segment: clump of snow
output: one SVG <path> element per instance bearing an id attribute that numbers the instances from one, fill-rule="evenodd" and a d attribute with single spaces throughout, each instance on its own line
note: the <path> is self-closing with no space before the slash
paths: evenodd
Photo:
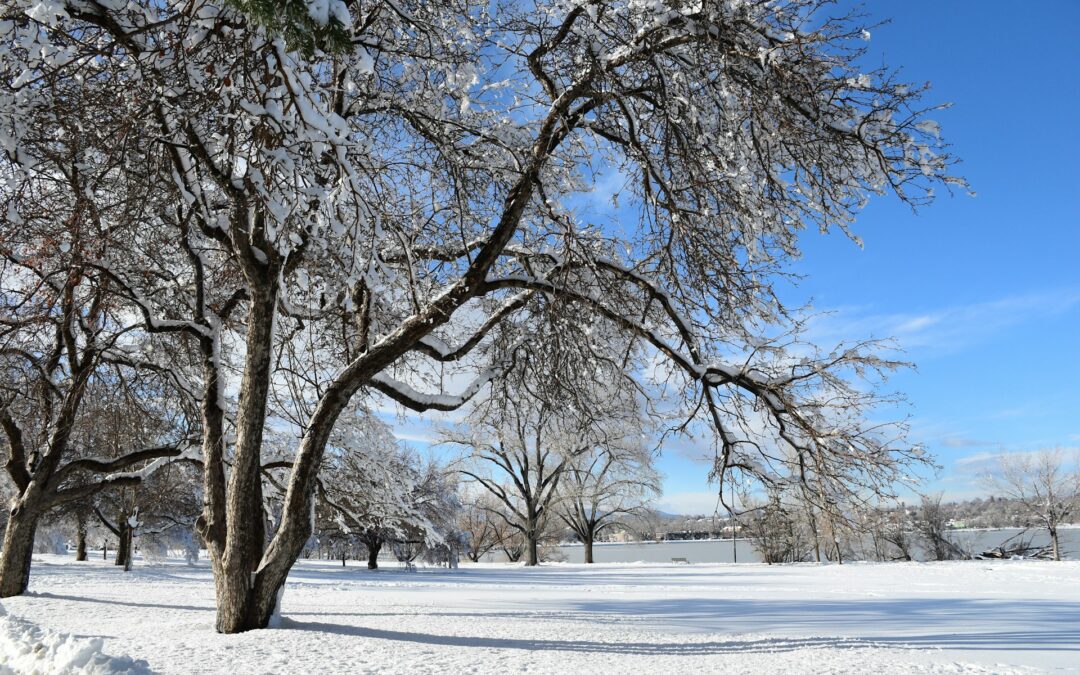
<path id="1" fill-rule="evenodd" d="M 122 657 L 108 656 L 102 652 L 103 639 L 99 638 L 86 639 L 73 637 L 67 634 L 44 631 L 31 622 L 8 615 L 0 605 L 0 675 L 46 674 L 53 675 L 73 675 L 77 674 L 96 675 L 140 675 L 152 673 L 145 661 Z"/>

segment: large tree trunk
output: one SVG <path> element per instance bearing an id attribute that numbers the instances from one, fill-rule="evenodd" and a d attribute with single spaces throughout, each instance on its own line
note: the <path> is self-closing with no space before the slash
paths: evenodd
<path id="1" fill-rule="evenodd" d="M 224 593 L 219 592 L 217 600 L 217 616 L 216 629 L 222 633 L 238 633 L 267 627 L 277 609 L 278 595 L 281 586 L 273 587 L 265 583 L 255 583 L 249 588 L 245 589 L 232 585 L 218 583 L 219 590 L 224 587 Z M 227 576 L 222 581 L 231 581 Z"/>
<path id="2" fill-rule="evenodd" d="M 527 523 L 525 534 L 525 548 L 526 566 L 537 566 L 539 562 L 538 551 L 538 525 L 534 519 L 531 518 Z"/>
<path id="3" fill-rule="evenodd" d="M 590 533 L 584 540 L 584 561 L 586 564 L 590 564 L 594 563 L 593 552 L 593 537 Z"/>
<path id="4" fill-rule="evenodd" d="M 217 608 L 216 629 L 222 633 L 237 633 L 266 626 L 275 606 L 278 587 L 274 587 L 272 592 L 267 591 L 264 584 L 255 583 L 258 576 L 255 572 L 261 559 L 262 542 L 249 536 L 246 548 L 236 548 L 235 544 L 226 547 L 226 552 L 219 565 L 214 566 L 215 572 Z M 253 530 L 263 537 L 262 509 L 261 505 L 257 514 L 235 512 L 230 508 L 229 527 L 231 540 L 236 530 L 243 529 Z"/>
<path id="5" fill-rule="evenodd" d="M 1061 561 L 1060 550 L 1058 532 L 1056 527 L 1050 529 L 1050 533 L 1052 548 L 1052 555 L 1054 561 Z"/>
<path id="6" fill-rule="evenodd" d="M 129 525 L 126 514 L 120 514 L 117 524 L 118 530 L 118 545 L 114 565 L 124 567 L 126 571 L 130 569 L 130 562 L 132 538 L 132 529 Z"/>
<path id="7" fill-rule="evenodd" d="M 133 556 L 134 544 L 133 538 L 134 534 L 134 527 L 128 526 L 125 530 L 125 547 L 123 559 L 123 566 L 125 573 L 131 570 Z"/>
<path id="8" fill-rule="evenodd" d="M 87 530 L 86 515 L 80 512 L 77 516 L 77 529 L 76 534 L 77 540 L 76 561 L 87 561 L 87 544 L 86 540 Z"/>
<path id="9" fill-rule="evenodd" d="M 255 583 L 265 545 L 265 526 L 262 495 L 261 451 L 272 362 L 273 317 L 277 300 L 276 282 L 272 281 L 254 290 L 248 313 L 248 332 L 246 342 L 246 361 L 239 394 L 234 458 L 225 497 L 225 528 L 224 545 L 213 566 L 216 584 L 217 607 L 216 630 L 222 633 L 236 633 L 266 626 L 275 607 L 277 592 L 285 580 L 277 584 Z M 212 514 L 208 521 L 214 522 L 220 516 Z"/>
<path id="10" fill-rule="evenodd" d="M 10 514 L 3 541 L 3 550 L 0 554 L 0 599 L 21 595 L 28 587 L 34 541 L 38 520 L 38 513 L 23 507 L 16 507 Z"/>
<path id="11" fill-rule="evenodd" d="M 381 550 L 382 542 L 381 538 L 376 537 L 372 537 L 367 539 L 367 549 L 368 553 L 367 568 L 371 570 L 378 569 L 378 556 Z"/>

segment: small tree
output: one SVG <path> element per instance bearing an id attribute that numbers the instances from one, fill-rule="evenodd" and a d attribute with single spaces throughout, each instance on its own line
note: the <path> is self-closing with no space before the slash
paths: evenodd
<path id="1" fill-rule="evenodd" d="M 495 513 L 498 507 L 497 503 L 491 495 L 486 492 L 476 496 L 475 500 L 465 504 L 460 512 L 459 527 L 464 534 L 465 553 L 467 558 L 473 562 L 478 562 L 488 553 L 500 545 L 501 541 L 500 527 L 498 521 L 501 517 Z"/>
<path id="2" fill-rule="evenodd" d="M 921 506 L 915 522 L 915 528 L 930 558 L 938 561 L 949 560 L 966 557 L 956 544 L 950 540 L 947 534 L 948 528 L 948 515 L 941 502 L 943 496 L 939 494 L 934 496 L 926 495 L 921 496 Z"/>
<path id="3" fill-rule="evenodd" d="M 894 547 L 900 559 L 909 561 L 913 559 L 914 536 L 909 519 L 906 505 L 900 503 L 899 507 L 884 512 L 879 523 L 881 540 Z"/>
<path id="4" fill-rule="evenodd" d="M 660 492 L 659 477 L 652 465 L 652 456 L 648 449 L 641 446 L 638 434 L 630 434 L 630 438 L 609 446 L 592 448 L 575 458 L 566 472 L 562 484 L 563 498 L 559 501 L 558 516 L 571 529 L 584 546 L 584 563 L 593 563 L 593 544 L 601 533 L 618 524 L 619 517 L 635 514 L 645 508 L 651 498 Z"/>
<path id="5" fill-rule="evenodd" d="M 1004 455 L 999 460 L 997 470 L 987 475 L 986 483 L 1020 505 L 1025 515 L 1040 524 L 1050 535 L 1053 560 L 1061 561 L 1061 554 L 1058 530 L 1061 523 L 1068 523 L 1070 518 L 1080 509 L 1080 471 L 1065 465 L 1062 449 L 1053 449 L 1030 454 Z"/>
<path id="6" fill-rule="evenodd" d="M 749 517 L 745 517 L 741 523 L 752 545 L 766 563 L 802 562 L 808 558 L 810 546 L 810 539 L 801 520 L 803 509 L 799 506 L 786 505 L 783 500 L 783 492 L 779 489 L 771 489 L 766 502 L 749 511 Z"/>

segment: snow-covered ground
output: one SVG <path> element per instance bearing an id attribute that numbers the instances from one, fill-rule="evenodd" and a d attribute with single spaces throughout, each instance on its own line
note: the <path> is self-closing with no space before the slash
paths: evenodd
<path id="1" fill-rule="evenodd" d="M 1021 672 L 1076 669 L 1080 664 L 1080 564 L 1025 561 L 768 566 L 752 564 L 675 566 L 662 564 L 550 565 L 534 569 L 495 564 L 441 569 L 367 571 L 351 564 L 304 561 L 293 571 L 285 594 L 283 627 L 230 636 L 214 634 L 212 581 L 206 565 L 192 568 L 178 562 L 156 567 L 140 566 L 128 574 L 100 561 L 76 564 L 67 558 L 40 556 L 33 569 L 30 595 L 2 601 L 10 619 L 36 624 L 44 635 L 70 634 L 73 640 L 104 639 L 100 649 L 122 664 L 126 655 L 161 673 L 455 673 L 556 672 L 560 673 Z"/>

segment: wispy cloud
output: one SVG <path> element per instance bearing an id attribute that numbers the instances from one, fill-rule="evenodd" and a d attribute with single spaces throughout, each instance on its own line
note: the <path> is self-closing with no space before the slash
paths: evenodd
<path id="1" fill-rule="evenodd" d="M 823 344 L 862 337 L 893 338 L 905 351 L 942 354 L 952 352 L 978 342 L 1010 327 L 1062 315 L 1080 306 L 1080 288 L 1059 288 L 974 303 L 941 307 L 923 312 L 878 313 L 870 307 L 842 307 L 813 318 L 809 323 L 810 339 Z"/>
<path id="2" fill-rule="evenodd" d="M 961 436 L 947 436 L 939 442 L 944 446 L 950 448 L 957 448 L 974 447 L 998 445 L 998 442 L 968 438 Z"/>
<path id="3" fill-rule="evenodd" d="M 1020 449 L 1008 449 L 1003 447 L 995 451 L 987 451 L 970 454 L 954 460 L 948 477 L 950 481 L 960 485 L 975 486 L 980 484 L 985 488 L 986 478 L 996 472 L 1004 458 L 1034 455 L 1052 449 L 1043 447 Z M 1062 452 L 1063 461 L 1067 464 L 1075 463 L 1075 458 L 1080 448 L 1055 448 Z"/>
<path id="4" fill-rule="evenodd" d="M 702 491 L 700 492 L 675 492 L 665 494 L 661 501 L 657 503 L 656 508 L 662 512 L 684 515 L 710 515 L 719 508 L 724 509 L 719 504 L 717 491 Z"/>

